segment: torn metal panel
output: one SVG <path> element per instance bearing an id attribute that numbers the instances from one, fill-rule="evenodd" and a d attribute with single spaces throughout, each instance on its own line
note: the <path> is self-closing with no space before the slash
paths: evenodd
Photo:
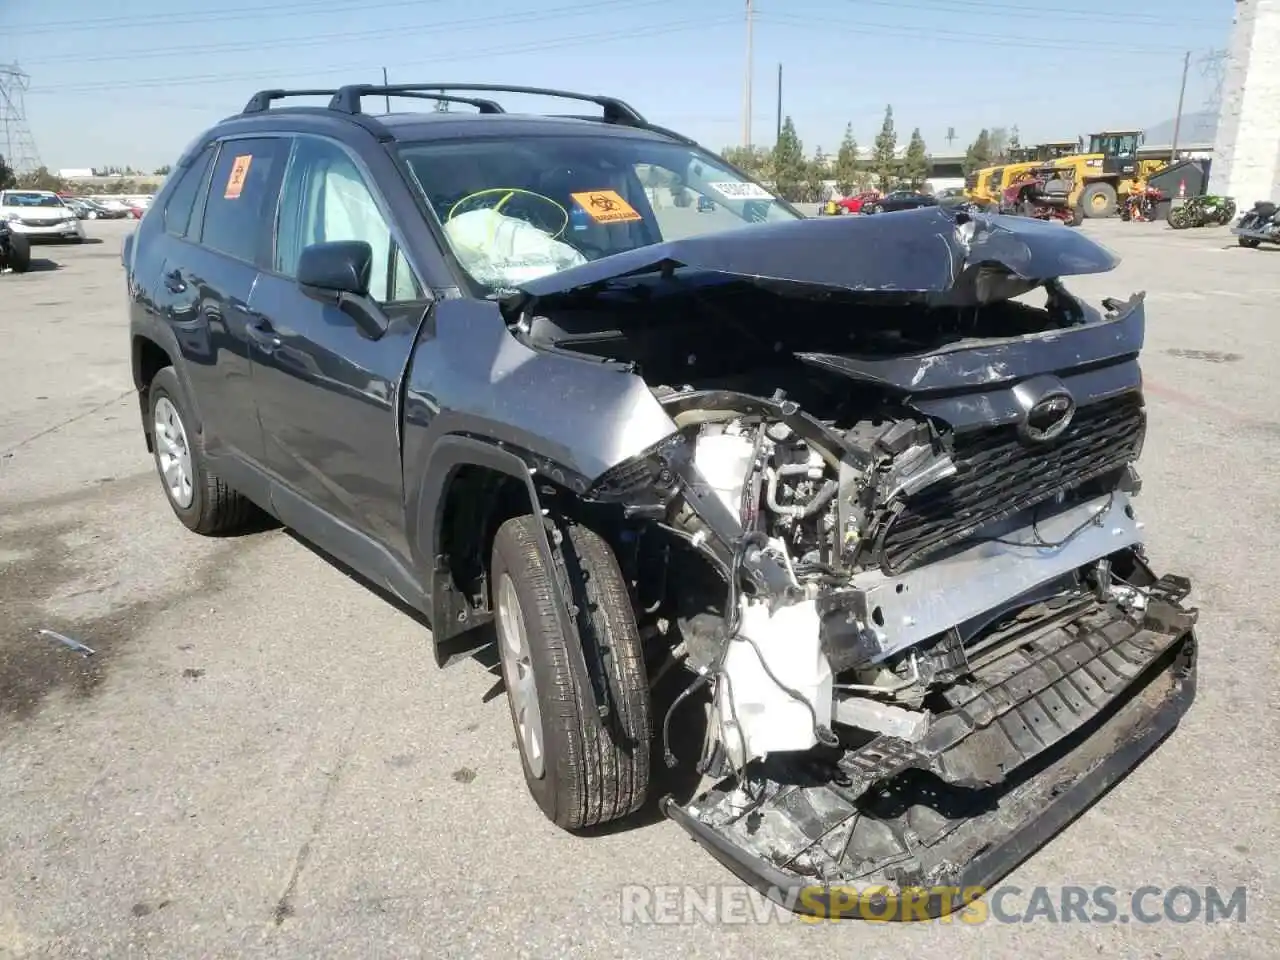
<path id="1" fill-rule="evenodd" d="M 592 261 L 523 284 L 518 302 L 560 294 L 632 276 L 688 268 L 756 281 L 855 293 L 954 294 L 961 298 L 947 302 L 989 302 L 1024 292 L 1030 286 L 993 288 L 988 278 L 1003 275 L 1033 284 L 1064 276 L 1107 272 L 1118 264 L 1118 257 L 1085 235 L 1027 218 L 979 215 L 932 207 L 872 217 L 838 217 L 770 223 L 647 246 Z M 981 269 L 986 265 L 998 268 L 994 275 Z"/>
<path id="2" fill-rule="evenodd" d="M 1125 303 L 1122 311 L 1092 323 L 983 343 L 957 343 L 919 356 L 863 357 L 805 352 L 795 354 L 801 361 L 916 398 L 935 392 L 994 386 L 1088 364 L 1099 364 L 1136 357 L 1142 349 L 1145 336 L 1144 295 L 1138 294 Z"/>

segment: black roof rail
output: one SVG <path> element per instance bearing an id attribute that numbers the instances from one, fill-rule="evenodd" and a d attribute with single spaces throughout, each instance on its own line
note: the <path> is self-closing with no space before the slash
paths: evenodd
<path id="1" fill-rule="evenodd" d="M 308 96 L 332 96 L 339 91 L 332 89 L 270 89 L 258 91 L 250 98 L 241 112 L 243 114 L 254 114 L 267 111 L 273 102 L 279 100 L 291 97 Z"/>
<path id="2" fill-rule="evenodd" d="M 361 114 L 361 99 L 366 96 L 393 95 L 454 91 L 499 92 L 536 95 L 594 103 L 602 107 L 605 122 L 637 127 L 647 127 L 647 122 L 641 114 L 628 104 L 616 98 L 554 89 L 496 84 L 414 83 L 391 85 L 351 85 L 342 87 L 333 96 L 329 105 L 331 109 L 352 114 Z"/>
<path id="3" fill-rule="evenodd" d="M 489 99 L 465 97 L 441 93 L 403 91 L 389 95 L 403 98 L 416 99 L 465 104 L 477 107 L 481 114 L 501 114 L 505 112 L 501 105 L 494 101 Z M 330 103 L 330 109 L 334 109 Z"/>

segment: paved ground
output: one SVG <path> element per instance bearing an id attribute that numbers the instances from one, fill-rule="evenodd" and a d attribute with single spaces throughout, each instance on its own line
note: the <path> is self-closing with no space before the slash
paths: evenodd
<path id="1" fill-rule="evenodd" d="M 1092 296 L 1151 291 L 1146 371 L 1154 420 L 1143 463 L 1152 554 L 1163 568 L 1193 576 L 1202 613 L 1202 693 L 1186 723 L 1154 757 L 1010 880 L 1018 885 L 1109 884 L 1124 894 L 1145 884 L 1249 887 L 1247 922 L 1220 924 L 833 925 L 698 923 L 688 926 L 625 926 L 619 916 L 622 883 L 725 885 L 732 879 L 669 822 L 586 840 L 564 835 L 545 822 L 525 793 L 504 701 L 494 697 L 495 675 L 475 660 L 441 672 L 431 664 L 422 628 L 278 530 L 215 543 L 190 535 L 171 517 L 141 441 L 130 381 L 118 251 L 125 224 L 90 224 L 102 244 L 39 250 L 52 260 L 27 276 L 0 275 L 0 825 L 0 957 L 423 956 L 637 957 L 779 955 L 958 958 L 1084 956 L 1264 958 L 1277 956 L 1277 753 L 1280 494 L 1275 454 L 1280 437 L 1280 252 L 1237 250 L 1221 230 L 1173 234 L 1161 225 L 1086 224 L 1126 259 L 1117 272 L 1073 285 Z M 88 660 L 36 635 L 38 627 L 58 628 L 98 649 Z"/>

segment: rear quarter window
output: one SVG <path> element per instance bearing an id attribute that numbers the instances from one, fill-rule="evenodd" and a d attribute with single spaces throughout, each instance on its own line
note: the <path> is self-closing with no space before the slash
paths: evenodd
<path id="1" fill-rule="evenodd" d="M 180 237 L 186 236 L 197 199 L 202 193 L 201 189 L 215 150 L 212 145 L 205 148 L 197 158 L 187 167 L 179 172 L 179 178 L 165 206 L 164 215 L 165 228 L 168 233 Z"/>

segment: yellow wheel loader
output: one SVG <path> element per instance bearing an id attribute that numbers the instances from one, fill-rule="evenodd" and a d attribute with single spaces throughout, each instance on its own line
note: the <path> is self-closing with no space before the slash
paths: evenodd
<path id="1" fill-rule="evenodd" d="M 1063 203 L 1072 211 L 1075 219 L 1111 217 L 1135 190 L 1140 190 L 1144 181 L 1168 165 L 1164 160 L 1138 160 L 1137 153 L 1144 137 L 1140 130 L 1107 131 L 1091 134 L 1088 152 L 1061 157 L 1042 168 L 1041 177 L 1045 182 L 1045 195 L 1055 202 Z"/>

